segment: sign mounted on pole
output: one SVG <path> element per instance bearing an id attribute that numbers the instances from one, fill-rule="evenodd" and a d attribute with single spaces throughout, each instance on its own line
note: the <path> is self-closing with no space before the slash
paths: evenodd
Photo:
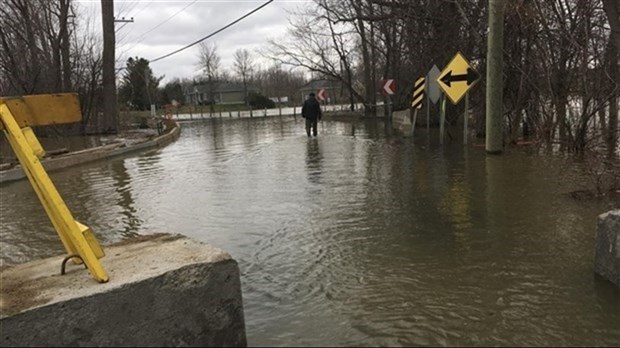
<path id="1" fill-rule="evenodd" d="M 393 95 L 395 94 L 396 90 L 396 81 L 393 79 L 387 79 L 385 80 L 381 80 L 381 90 L 384 96 Z"/>
<path id="2" fill-rule="evenodd" d="M 437 82 L 437 80 L 441 72 L 437 66 L 434 64 L 427 74 L 427 80 L 426 93 L 429 100 L 434 104 L 438 102 L 441 96 L 441 90 Z"/>
<path id="3" fill-rule="evenodd" d="M 453 104 L 457 104 L 460 100 L 479 79 L 480 75 L 472 68 L 464 56 L 458 51 L 451 61 L 444 69 L 436 80 L 438 84 Z"/>
<path id="4" fill-rule="evenodd" d="M 327 100 L 326 92 L 325 89 L 319 89 L 316 96 L 319 101 L 323 101 Z"/>
<path id="5" fill-rule="evenodd" d="M 413 95 L 413 100 L 411 106 L 411 107 L 415 109 L 419 109 L 422 108 L 423 101 L 425 96 L 425 77 L 421 77 L 415 82 L 414 86 Z"/>

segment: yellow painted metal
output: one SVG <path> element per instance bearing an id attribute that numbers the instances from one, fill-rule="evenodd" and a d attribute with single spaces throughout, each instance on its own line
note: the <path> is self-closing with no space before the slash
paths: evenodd
<path id="1" fill-rule="evenodd" d="M 61 239 L 65 248 L 70 255 L 79 255 L 94 278 L 100 282 L 106 282 L 110 279 L 97 258 L 104 255 L 103 251 L 88 227 L 76 221 L 52 182 L 30 144 L 15 118 L 9 105 L 4 99 L 0 101 L 0 118 L 4 132 L 16 155 L 33 188 Z M 27 120 L 35 120 L 40 118 L 28 117 Z"/>
<path id="2" fill-rule="evenodd" d="M 73 123 L 81 120 L 81 114 L 79 101 L 77 93 L 61 93 L 57 94 L 51 94 L 33 95 L 14 97 L 0 97 L 0 104 L 5 104 L 11 111 L 13 116 L 20 128 L 28 126 L 37 126 L 58 124 Z"/>
<path id="3" fill-rule="evenodd" d="M 419 77 L 421 78 L 417 79 L 414 85 L 413 96 L 413 100 L 411 106 L 412 108 L 416 108 L 418 109 L 422 108 L 422 105 L 424 100 L 425 94 L 425 82 L 426 78 L 424 77 Z"/>
<path id="4" fill-rule="evenodd" d="M 45 151 L 36 137 L 31 127 L 24 127 L 23 129 L 22 127 L 22 132 L 28 143 L 32 149 L 34 155 L 40 159 L 45 155 Z"/>
<path id="5" fill-rule="evenodd" d="M 83 224 L 76 220 L 76 224 L 77 224 L 80 231 L 84 237 L 97 258 L 101 258 L 105 256 L 105 253 L 103 249 L 100 245 L 93 233 L 91 229 L 87 226 Z"/>
<path id="6" fill-rule="evenodd" d="M 453 58 L 440 74 L 436 81 L 446 96 L 450 99 L 452 103 L 456 105 L 461 99 L 479 80 L 479 75 L 471 66 L 468 60 L 458 51 Z"/>

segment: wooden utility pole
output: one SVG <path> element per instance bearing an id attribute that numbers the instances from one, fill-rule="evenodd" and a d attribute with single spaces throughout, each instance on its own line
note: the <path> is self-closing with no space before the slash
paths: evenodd
<path id="1" fill-rule="evenodd" d="M 102 70 L 103 88 L 103 118 L 99 124 L 99 130 L 107 133 L 116 133 L 118 129 L 117 96 L 116 88 L 115 65 L 115 39 L 114 16 L 114 4 L 113 0 L 101 0 L 102 14 L 103 38 Z"/>
<path id="2" fill-rule="evenodd" d="M 488 40 L 487 63 L 486 116 L 486 152 L 492 154 L 500 154 L 503 150 L 503 44 L 504 0 L 489 0 L 489 27 Z"/>

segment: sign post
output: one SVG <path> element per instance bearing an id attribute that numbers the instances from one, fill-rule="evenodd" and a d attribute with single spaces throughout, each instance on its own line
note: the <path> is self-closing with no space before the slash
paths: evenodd
<path id="1" fill-rule="evenodd" d="M 412 120 L 412 125 L 411 134 L 413 138 L 414 132 L 417 121 L 417 117 L 418 111 L 422 106 L 425 95 L 425 77 L 421 77 L 414 83 L 413 100 L 411 106 L 414 110 L 414 114 Z"/>
<path id="2" fill-rule="evenodd" d="M 440 144 L 443 145 L 444 141 L 444 125 L 445 121 L 446 101 L 446 95 L 442 96 L 442 97 L 440 109 Z"/>
<path id="3" fill-rule="evenodd" d="M 433 65 L 431 69 L 428 71 L 426 83 L 427 83 L 426 89 L 427 101 L 427 131 L 430 132 L 430 103 L 436 104 L 439 100 L 442 94 L 439 86 L 436 81 L 439 76 L 441 72 L 437 66 Z"/>
<path id="4" fill-rule="evenodd" d="M 463 143 L 465 145 L 467 145 L 468 141 L 468 128 L 469 108 L 469 92 L 467 92 L 465 96 L 465 104 L 464 121 L 463 138 L 464 136 Z"/>
<path id="5" fill-rule="evenodd" d="M 440 74 L 436 81 L 439 86 L 455 106 L 464 96 L 468 95 L 468 91 L 478 82 L 480 76 L 471 66 L 465 57 L 458 51 L 453 58 Z M 464 143 L 467 144 L 467 129 L 469 104 L 468 97 L 466 97 L 464 129 Z M 442 105 L 442 118 L 445 118 L 445 96 Z M 443 119 L 441 125 L 440 143 L 443 144 Z"/>
<path id="6" fill-rule="evenodd" d="M 0 128 L 5 134 L 9 143 L 12 148 L 42 205 L 58 234 L 67 252 L 68 256 L 63 260 L 62 269 L 67 261 L 72 260 L 75 264 L 83 263 L 94 278 L 99 282 L 104 283 L 108 281 L 109 277 L 98 259 L 106 255 L 89 227 L 76 221 L 48 175 L 40 160 L 44 156 L 45 152 L 32 130 L 29 126 L 73 123 L 81 120 L 81 114 L 77 94 L 73 93 L 58 94 L 38 95 L 18 97 L 0 98 Z"/>
<path id="7" fill-rule="evenodd" d="M 391 95 L 394 95 L 396 91 L 396 81 L 393 79 L 386 79 L 381 81 L 382 91 L 383 95 L 387 97 L 388 101 L 388 119 L 391 123 L 392 117 L 392 104 Z"/>

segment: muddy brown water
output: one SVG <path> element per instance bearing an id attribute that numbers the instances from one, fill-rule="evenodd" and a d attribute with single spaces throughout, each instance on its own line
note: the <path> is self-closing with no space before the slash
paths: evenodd
<path id="1" fill-rule="evenodd" d="M 90 226 L 102 243 L 109 244 L 135 236 L 159 232 L 181 233 L 228 251 L 240 264 L 248 343 L 255 346 L 320 346 L 501 345 L 617 346 L 620 342 L 620 291 L 593 274 L 594 240 L 597 215 L 614 207 L 607 202 L 574 200 L 566 193 L 582 188 L 587 181 L 583 169 L 560 155 L 541 155 L 532 147 L 511 149 L 501 156 L 487 156 L 481 148 L 463 146 L 456 140 L 439 147 L 436 134 L 420 130 L 414 141 L 386 132 L 383 123 L 376 121 L 349 123 L 326 120 L 319 125 L 319 138 L 306 138 L 302 119 L 272 117 L 248 119 L 215 119 L 184 123 L 180 139 L 165 148 L 52 172 L 51 176 L 76 218 Z M 0 264 L 8 265 L 62 253 L 62 245 L 26 180 L 0 185 Z"/>

